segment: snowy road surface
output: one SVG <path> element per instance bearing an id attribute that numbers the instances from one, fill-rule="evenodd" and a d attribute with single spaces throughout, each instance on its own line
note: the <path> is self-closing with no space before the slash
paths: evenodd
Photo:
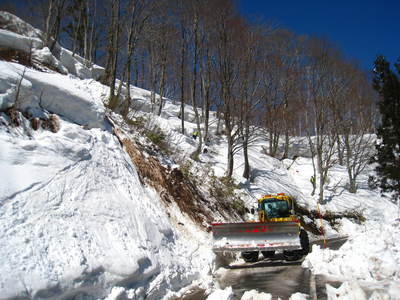
<path id="1" fill-rule="evenodd" d="M 260 292 L 270 293 L 274 298 L 288 299 L 294 293 L 299 292 L 309 295 L 315 299 L 326 299 L 325 284 L 328 283 L 332 286 L 338 287 L 340 282 L 327 281 L 326 277 L 318 275 L 314 277 L 309 270 L 301 266 L 302 260 L 298 261 L 290 262 L 284 260 L 282 254 L 278 254 L 272 259 L 261 260 L 256 263 L 247 263 L 239 265 L 233 265 L 228 268 L 229 270 L 217 279 L 221 289 L 232 286 L 234 293 L 234 299 L 240 299 L 244 292 L 250 290 L 254 289 Z M 332 249 L 338 249 L 347 240 L 342 238 L 337 238 L 327 241 L 327 246 Z M 323 244 L 322 240 L 314 243 L 317 244 Z"/>

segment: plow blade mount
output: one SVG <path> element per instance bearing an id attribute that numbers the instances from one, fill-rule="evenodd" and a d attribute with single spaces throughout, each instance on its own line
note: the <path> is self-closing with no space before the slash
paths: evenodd
<path id="1" fill-rule="evenodd" d="M 216 223 L 212 224 L 213 242 L 213 249 L 215 252 L 232 251 L 239 251 L 243 252 L 248 251 L 259 251 L 282 250 L 296 250 L 301 249 L 301 246 L 299 236 L 299 223 L 292 221 L 288 221 L 284 222 L 255 222 L 233 223 Z"/>

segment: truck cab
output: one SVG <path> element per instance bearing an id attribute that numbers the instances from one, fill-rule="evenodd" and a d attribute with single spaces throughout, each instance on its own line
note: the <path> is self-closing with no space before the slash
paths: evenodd
<path id="1" fill-rule="evenodd" d="M 285 221 L 292 221 L 296 218 L 294 214 L 293 204 L 290 197 L 284 194 L 285 193 L 281 193 L 276 195 L 266 195 L 258 200 L 258 213 L 259 221 L 262 222 L 270 221 L 274 222 Z"/>

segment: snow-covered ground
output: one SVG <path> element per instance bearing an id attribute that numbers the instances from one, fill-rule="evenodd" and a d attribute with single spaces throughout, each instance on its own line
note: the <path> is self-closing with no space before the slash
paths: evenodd
<path id="1" fill-rule="evenodd" d="M 0 61 L 0 111 L 10 107 L 15 103 L 18 83 L 21 79 L 19 107 L 34 117 L 48 118 L 51 112 L 60 118 L 60 131 L 54 133 L 42 128 L 34 132 L 26 118 L 20 127 L 11 127 L 8 115 L 0 112 L 0 299 L 10 299 L 17 296 L 38 299 L 57 299 L 79 295 L 88 299 L 141 299 L 166 299 L 179 296 L 191 286 L 200 287 L 210 294 L 209 299 L 231 299 L 233 290 L 213 290 L 212 277 L 214 255 L 210 248 L 210 234 L 203 231 L 174 204 L 167 206 L 153 189 L 141 183 L 135 166 L 112 132 L 112 125 L 107 121 L 104 103 L 108 93 L 107 87 L 92 79 L 102 68 L 88 69 L 80 58 L 73 58 L 65 48 L 59 51 L 65 54 L 55 58 L 41 42 L 40 33 L 19 20 L 1 12 L 0 17 L 9 19 L 10 23 L 26 29 L 16 33 L 0 28 L 0 46 L 17 45 L 17 50 L 26 51 L 36 40 L 37 59 L 54 64 L 62 74 L 49 70 L 42 72 L 24 67 L 14 62 Z M 339 212 L 355 210 L 363 213 L 368 220 L 360 225 L 345 219 L 341 220 L 338 230 L 328 229 L 329 234 L 349 235 L 349 240 L 338 250 L 321 249 L 315 246 L 302 265 L 319 274 L 323 274 L 345 282 L 339 291 L 328 286 L 328 299 L 363 299 L 372 294 L 372 299 L 396 299 L 400 293 L 400 226 L 395 205 L 375 191 L 369 190 L 366 183 L 371 167 L 359 177 L 361 189 L 355 195 L 345 190 L 346 170 L 338 165 L 331 171 L 326 193 L 326 204 L 320 204 L 322 211 Z M 254 182 L 248 182 L 242 178 L 243 166 L 241 152 L 235 156 L 234 180 L 243 186 L 243 190 L 239 192 L 248 207 L 254 207 L 255 198 L 270 193 L 285 192 L 296 197 L 301 205 L 310 209 L 317 209 L 317 198 L 311 196 L 311 158 L 301 157 L 294 161 L 289 159 L 280 161 L 263 153 L 266 142 L 261 141 L 250 149 L 250 161 Z M 193 110 L 187 105 L 185 136 L 180 133 L 179 105 L 167 101 L 160 117 L 150 114 L 149 92 L 132 86 L 131 92 L 143 116 L 148 117 L 164 131 L 170 147 L 185 161 L 195 149 L 197 144 L 190 136 L 195 127 Z M 193 168 L 212 168 L 217 176 L 223 176 L 226 169 L 226 144 L 222 138 L 212 135 L 208 153 L 200 155 L 200 162 L 193 164 Z M 241 299 L 269 299 L 270 295 L 249 291 Z M 215 133 L 216 121 L 212 113 L 211 133 Z M 306 295 L 294 294 L 291 299 L 306 299 Z"/>

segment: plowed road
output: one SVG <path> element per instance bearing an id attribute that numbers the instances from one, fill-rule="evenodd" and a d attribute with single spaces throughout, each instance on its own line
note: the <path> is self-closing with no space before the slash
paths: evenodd
<path id="1" fill-rule="evenodd" d="M 274 299 L 280 298 L 287 299 L 294 293 L 299 292 L 310 295 L 311 299 L 326 299 L 325 288 L 327 281 L 323 276 L 315 276 L 307 269 L 301 267 L 302 260 L 290 262 L 284 260 L 282 254 L 278 253 L 274 258 L 262 260 L 256 263 L 247 263 L 239 265 L 235 265 L 228 267 L 228 271 L 221 276 L 216 278 L 221 288 L 232 286 L 235 295 L 234 299 L 240 299 L 243 293 L 248 290 L 255 289 L 259 292 L 263 292 L 272 294 Z M 347 238 L 335 238 L 327 241 L 327 247 L 334 249 L 338 249 L 345 242 Z M 340 282 L 328 282 L 333 286 L 339 286 Z M 323 244 L 322 240 L 312 244 Z"/>
<path id="2" fill-rule="evenodd" d="M 262 256 L 260 255 L 261 260 L 255 263 L 245 263 L 237 265 L 230 265 L 225 272 L 221 272 L 222 275 L 216 275 L 215 279 L 219 286 L 223 289 L 231 285 L 234 292 L 234 299 L 240 299 L 244 292 L 250 290 L 255 289 L 259 292 L 263 292 L 272 294 L 274 300 L 280 298 L 283 300 L 287 299 L 294 293 L 299 292 L 310 295 L 311 299 L 326 299 L 325 284 L 328 283 L 335 287 L 339 286 L 340 282 L 329 281 L 322 276 L 315 276 L 307 269 L 301 267 L 302 260 L 290 262 L 284 260 L 281 254 L 278 253 L 274 258 L 262 260 Z M 337 249 L 345 243 L 347 237 L 342 237 L 327 240 L 327 247 L 333 249 Z M 198 300 L 207 298 L 202 290 L 194 290 L 181 299 L 188 300 Z M 313 242 L 313 244 L 323 245 L 322 241 Z"/>

